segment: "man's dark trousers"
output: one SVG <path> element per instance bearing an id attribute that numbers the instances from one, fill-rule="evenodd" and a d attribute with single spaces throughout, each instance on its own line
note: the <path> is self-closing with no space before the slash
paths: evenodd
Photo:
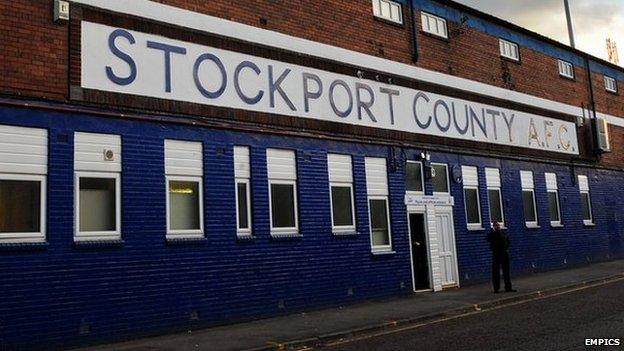
<path id="1" fill-rule="evenodd" d="M 503 272 L 504 282 L 506 291 L 512 290 L 512 286 L 510 278 L 509 259 L 509 254 L 506 250 L 504 251 L 492 251 L 492 279 L 494 291 L 499 291 L 500 287 L 500 269 L 502 268 Z"/>

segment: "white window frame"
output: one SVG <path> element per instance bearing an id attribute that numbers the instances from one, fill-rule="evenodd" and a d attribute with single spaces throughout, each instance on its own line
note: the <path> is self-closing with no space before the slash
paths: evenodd
<path id="1" fill-rule="evenodd" d="M 583 175 L 578 175 L 577 177 L 577 181 L 579 185 L 579 193 L 580 195 L 585 194 L 587 194 L 589 212 L 590 216 L 589 220 L 583 218 L 583 224 L 586 226 L 593 226 L 595 225 L 594 221 L 591 197 L 589 186 L 589 180 L 587 176 Z M 585 178 L 587 181 L 587 189 L 582 189 L 580 188 L 581 178 Z M 582 202 L 582 198 L 581 196 L 581 200 Z"/>
<path id="2" fill-rule="evenodd" d="M 330 182 L 330 208 L 332 220 L 332 231 L 335 233 L 346 233 L 355 232 L 356 228 L 355 208 L 354 193 L 354 188 L 352 183 L 342 182 Z M 332 188 L 334 187 L 348 187 L 350 190 L 351 210 L 352 220 L 353 221 L 352 225 L 344 225 L 340 226 L 334 224 L 335 220 L 333 210 L 333 199 Z"/>
<path id="3" fill-rule="evenodd" d="M 606 91 L 614 93 L 617 93 L 618 89 L 617 88 L 617 82 L 615 78 L 611 77 L 605 75 L 604 77 L 605 87 Z"/>
<path id="4" fill-rule="evenodd" d="M 556 182 L 556 174 L 554 173 L 545 173 L 545 176 L 547 184 L 547 195 L 549 212 L 550 219 L 550 223 L 551 227 L 559 227 L 563 226 L 562 223 L 562 217 L 561 206 L 559 197 L 558 186 L 555 182 L 555 187 L 549 187 L 548 182 L 548 177 L 551 176 L 555 177 Z M 550 212 L 550 200 L 548 197 L 552 193 L 556 194 L 555 195 L 559 220 L 552 220 L 552 215 Z"/>
<path id="5" fill-rule="evenodd" d="M 272 236 L 289 235 L 299 235 L 298 205 L 297 192 L 297 180 L 269 179 L 269 202 L 270 224 L 270 231 Z M 273 227 L 272 194 L 271 188 L 273 184 L 280 185 L 293 185 L 294 214 L 295 226 L 293 227 Z"/>
<path id="6" fill-rule="evenodd" d="M 489 191 L 494 191 L 498 192 L 500 201 L 499 201 L 498 205 L 501 213 L 501 222 L 499 222 L 500 226 L 505 229 L 505 219 L 504 208 L 503 204 L 502 191 L 501 187 L 487 187 L 488 195 L 488 205 L 492 204 L 491 203 L 491 199 L 489 196 Z M 494 225 L 490 214 L 490 226 Z"/>
<path id="7" fill-rule="evenodd" d="M 420 168 L 421 184 L 422 191 L 418 191 L 408 190 L 406 185 L 406 192 L 409 194 L 419 195 L 423 195 L 425 191 L 424 167 L 423 163 L 420 161 L 409 160 L 408 159 L 407 164 L 413 163 L 411 164 L 420 164 Z M 405 171 L 405 175 L 407 176 L 407 171 Z"/>
<path id="8" fill-rule="evenodd" d="M 520 52 L 518 44 L 511 41 L 499 38 L 499 43 L 500 55 L 505 58 L 518 62 L 520 61 Z M 515 54 L 517 56 L 514 56 L 514 52 Z"/>
<path id="9" fill-rule="evenodd" d="M 462 166 L 462 178 L 465 171 L 469 168 L 475 170 L 475 174 L 477 177 L 477 185 L 469 185 L 463 184 L 463 195 L 464 205 L 466 224 L 468 230 L 482 230 L 483 228 L 481 207 L 479 190 L 478 177 L 478 168 L 474 166 Z M 475 190 L 477 198 L 477 205 L 479 222 L 468 222 L 468 214 L 466 196 L 466 190 Z"/>
<path id="10" fill-rule="evenodd" d="M 251 208 L 251 194 L 250 185 L 251 183 L 249 178 L 237 177 L 235 179 L 235 191 L 236 199 L 235 203 L 236 211 L 236 218 L 237 236 L 248 236 L 252 235 Z M 240 220 L 240 211 L 238 201 L 239 192 L 238 185 L 242 183 L 246 185 L 246 190 L 247 212 L 246 214 L 247 218 L 248 228 L 241 228 L 239 218 Z"/>
<path id="11" fill-rule="evenodd" d="M 522 192 L 531 192 L 532 196 L 533 204 L 533 210 L 535 221 L 527 221 L 526 213 L 524 213 L 524 201 L 523 194 L 521 194 L 522 203 L 523 209 L 523 214 L 525 218 L 525 226 L 528 228 L 539 228 L 539 219 L 536 200 L 534 183 L 535 179 L 533 171 L 521 171 L 520 174 L 522 179 L 522 172 L 530 172 L 532 178 L 533 186 L 530 188 L 522 186 Z"/>
<path id="12" fill-rule="evenodd" d="M 0 243 L 14 244 L 19 243 L 42 243 L 46 242 L 46 229 L 47 187 L 47 175 L 33 175 L 6 173 L 0 173 L 0 180 L 13 181 L 23 181 L 40 182 L 40 227 L 38 232 L 0 232 Z"/>
<path id="13" fill-rule="evenodd" d="M 374 253 L 387 252 L 392 252 L 392 243 L 391 216 L 389 204 L 389 196 L 372 195 L 367 197 L 368 216 L 371 247 L 371 251 Z M 371 208 L 370 204 L 371 200 L 384 200 L 386 207 L 386 216 L 388 232 L 388 245 L 374 245 L 373 240 L 373 228 L 371 218 Z"/>
<path id="14" fill-rule="evenodd" d="M 202 176 L 189 176 L 167 175 L 166 178 L 166 225 L 167 229 L 166 238 L 170 240 L 173 239 L 185 239 L 204 238 L 204 225 L 203 182 Z M 172 181 L 193 182 L 198 183 L 199 214 L 199 229 L 195 229 L 181 230 L 171 229 L 170 216 L 171 212 L 170 199 L 170 182 Z"/>
<path id="15" fill-rule="evenodd" d="M 437 192 L 433 191 L 432 195 L 450 195 L 451 190 L 450 188 L 449 169 L 448 164 L 444 163 L 431 163 L 431 166 L 433 170 L 433 166 L 443 166 L 445 169 L 447 187 L 447 191 L 445 192 Z"/>
<path id="16" fill-rule="evenodd" d="M 560 76 L 571 79 L 575 79 L 574 69 L 574 65 L 570 62 L 563 60 L 559 59 L 558 62 L 559 72 Z"/>
<path id="17" fill-rule="evenodd" d="M 403 24 L 403 13 L 402 4 L 398 2 L 390 0 L 372 0 L 373 12 L 374 16 L 379 18 L 399 24 Z M 390 9 L 390 14 L 387 16 L 383 15 L 381 8 L 383 4 L 387 4 Z M 392 18 L 392 7 L 398 8 L 398 18 Z"/>
<path id="18" fill-rule="evenodd" d="M 448 39 L 448 28 L 446 19 L 423 11 L 421 11 L 422 30 L 427 33 L 441 38 Z M 435 29 L 432 29 L 430 25 L 431 21 L 435 22 Z M 440 26 L 443 29 L 440 33 Z"/>
<path id="19" fill-rule="evenodd" d="M 74 171 L 74 189 L 75 221 L 74 242 L 95 241 L 121 240 L 121 174 L 118 172 L 104 172 L 82 171 Z M 80 231 L 80 178 L 115 179 L 115 202 L 116 206 L 115 217 L 115 230 L 111 231 Z"/>

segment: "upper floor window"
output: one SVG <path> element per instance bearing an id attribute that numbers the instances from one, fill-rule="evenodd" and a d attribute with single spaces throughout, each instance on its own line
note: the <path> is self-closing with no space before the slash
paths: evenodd
<path id="1" fill-rule="evenodd" d="M 122 156 L 121 143 L 121 136 L 116 135 L 76 132 L 75 136 L 74 157 L 75 181 L 75 241 L 110 240 L 121 240 L 121 160 Z"/>
<path id="2" fill-rule="evenodd" d="M 375 16 L 386 20 L 400 24 L 403 24 L 402 8 L 400 3 L 395 1 L 387 0 L 372 0 L 373 8 L 373 12 Z"/>
<path id="3" fill-rule="evenodd" d="M 174 140 L 165 140 L 165 167 L 166 189 L 167 229 L 166 237 L 170 239 L 191 238 L 200 238 L 204 237 L 203 224 L 203 181 L 203 149 L 202 142 Z"/>
<path id="4" fill-rule="evenodd" d="M 515 61 L 519 61 L 520 59 L 519 49 L 518 44 L 503 39 L 499 39 L 500 53 L 501 56 Z"/>
<path id="5" fill-rule="evenodd" d="M 421 193 L 424 191 L 423 180 L 423 172 L 422 163 L 418 161 L 407 161 L 406 166 L 405 174 L 406 180 L 406 191 L 410 192 L 414 192 Z"/>
<path id="6" fill-rule="evenodd" d="M 43 129 L 28 128 L 0 125 L 0 178 L 0 243 L 18 243 L 45 242 L 45 237 L 46 182 L 48 158 L 48 131 Z"/>
<path id="7" fill-rule="evenodd" d="M 605 76 L 604 78 L 606 90 L 610 92 L 617 93 L 617 83 L 615 79 L 611 77 Z"/>
<path id="8" fill-rule="evenodd" d="M 352 166 L 351 156 L 347 155 L 333 154 L 328 154 L 328 173 L 330 184 L 330 201 L 332 216 L 332 226 L 334 233 L 347 232 L 355 232 L 354 196 Z"/>
<path id="9" fill-rule="evenodd" d="M 422 27 L 424 32 L 447 39 L 448 39 L 448 34 L 447 23 L 445 19 L 425 12 L 421 12 Z"/>
<path id="10" fill-rule="evenodd" d="M 562 60 L 558 60 L 559 72 L 560 75 L 567 78 L 574 79 L 574 67 L 572 63 Z"/>

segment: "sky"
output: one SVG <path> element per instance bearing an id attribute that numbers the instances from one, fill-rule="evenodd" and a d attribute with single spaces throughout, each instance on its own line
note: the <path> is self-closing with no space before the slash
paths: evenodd
<path id="1" fill-rule="evenodd" d="M 624 0 L 569 0 L 571 10 L 577 48 L 600 58 L 607 60 L 606 37 L 616 41 L 618 46 L 620 66 L 624 66 Z M 569 44 L 563 0 L 455 0 L 459 2 L 501 18 L 564 43 Z"/>

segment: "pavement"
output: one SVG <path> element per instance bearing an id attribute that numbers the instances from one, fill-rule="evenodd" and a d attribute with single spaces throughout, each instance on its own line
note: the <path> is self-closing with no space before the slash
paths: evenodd
<path id="1" fill-rule="evenodd" d="M 435 293 L 430 292 L 416 293 L 408 296 L 363 302 L 351 305 L 236 324 L 105 345 L 93 346 L 75 351 L 187 351 L 208 350 L 212 351 L 301 349 L 313 347 L 320 347 L 381 332 L 387 332 L 416 325 L 423 325 L 484 310 L 499 308 L 506 305 L 553 296 L 588 287 L 596 287 L 618 281 L 624 281 L 624 260 L 616 260 L 567 269 L 527 275 L 513 279 L 514 287 L 519 292 L 494 294 L 489 283 L 447 290 Z"/>

